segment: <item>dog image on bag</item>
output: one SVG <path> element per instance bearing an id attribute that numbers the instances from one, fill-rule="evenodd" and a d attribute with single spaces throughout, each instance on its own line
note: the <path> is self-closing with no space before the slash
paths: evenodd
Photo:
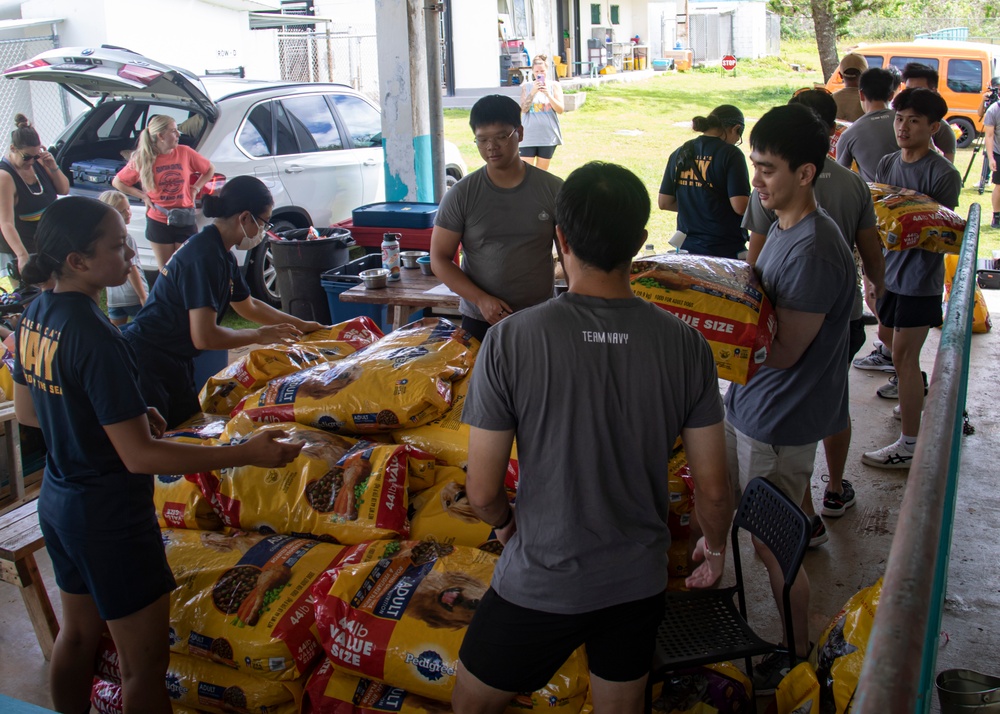
<path id="1" fill-rule="evenodd" d="M 471 524 L 477 524 L 481 521 L 474 513 L 468 499 L 464 486 L 456 482 L 449 482 L 442 490 L 440 496 L 442 506 L 447 514 L 463 522 Z"/>
<path id="2" fill-rule="evenodd" d="M 431 627 L 457 630 L 468 626 L 477 607 L 487 588 L 485 582 L 456 571 L 431 571 L 424 577 L 410 602 L 408 614 L 423 621 Z"/>

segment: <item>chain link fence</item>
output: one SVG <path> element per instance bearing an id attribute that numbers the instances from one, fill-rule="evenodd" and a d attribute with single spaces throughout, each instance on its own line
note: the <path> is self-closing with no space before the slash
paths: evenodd
<path id="1" fill-rule="evenodd" d="M 969 28 L 968 41 L 1000 44 L 1000 19 L 938 18 L 908 18 L 904 20 L 870 15 L 863 15 L 854 18 L 849 22 L 843 39 L 847 41 L 857 38 L 867 41 L 912 41 L 917 34 L 929 33 L 948 28 L 965 27 Z M 815 37 L 813 21 L 810 16 L 781 17 L 781 36 L 787 39 L 806 39 Z"/>
<path id="2" fill-rule="evenodd" d="M 332 82 L 345 84 L 379 102 L 378 58 L 375 28 L 352 28 L 347 31 L 294 30 L 290 29 L 278 33 L 279 61 L 283 80 L 302 82 Z"/>
<path id="3" fill-rule="evenodd" d="M 44 145 L 51 145 L 69 122 L 68 96 L 57 84 L 46 82 L 31 82 L 18 80 L 0 79 L 0 127 L 14 128 L 13 116 L 20 112 L 30 119 L 38 132 Z M 57 35 L 10 38 L 0 33 L 0 71 L 28 60 L 39 53 L 57 47 Z"/>

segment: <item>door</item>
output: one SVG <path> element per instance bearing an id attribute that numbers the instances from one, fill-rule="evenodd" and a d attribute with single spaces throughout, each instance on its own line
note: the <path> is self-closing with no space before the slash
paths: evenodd
<path id="1" fill-rule="evenodd" d="M 346 132 L 347 140 L 347 152 L 356 156 L 361 170 L 363 189 L 363 200 L 365 204 L 384 201 L 385 191 L 384 151 L 382 145 L 381 120 L 380 112 L 361 97 L 345 94 L 334 94 L 330 96 Z"/>
<path id="2" fill-rule="evenodd" d="M 352 151 L 346 151 L 344 141 L 330 106 L 322 93 L 287 97 L 276 103 L 277 153 L 275 159 L 279 175 L 292 202 L 300 206 L 312 207 L 311 219 L 314 225 L 323 227 L 350 217 L 353 209 L 364 204 L 364 196 L 361 164 L 362 158 Z"/>

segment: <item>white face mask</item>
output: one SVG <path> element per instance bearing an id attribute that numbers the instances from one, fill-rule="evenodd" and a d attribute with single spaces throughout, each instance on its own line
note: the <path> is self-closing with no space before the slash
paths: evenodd
<path id="1" fill-rule="evenodd" d="M 241 224 L 241 229 L 244 235 L 244 237 L 237 246 L 241 250 L 249 251 L 258 246 L 263 240 L 267 230 L 267 223 L 260 225 L 255 217 L 251 215 L 253 221 L 258 228 L 258 232 L 252 236 L 247 235 Z"/>

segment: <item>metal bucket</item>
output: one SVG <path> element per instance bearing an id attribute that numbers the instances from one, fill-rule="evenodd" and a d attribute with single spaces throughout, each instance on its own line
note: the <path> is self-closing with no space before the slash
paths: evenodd
<path id="1" fill-rule="evenodd" d="M 1000 677 L 988 675 L 965 669 L 952 669 L 943 671 L 936 677 L 936 685 L 942 714 L 1000 714 Z"/>

